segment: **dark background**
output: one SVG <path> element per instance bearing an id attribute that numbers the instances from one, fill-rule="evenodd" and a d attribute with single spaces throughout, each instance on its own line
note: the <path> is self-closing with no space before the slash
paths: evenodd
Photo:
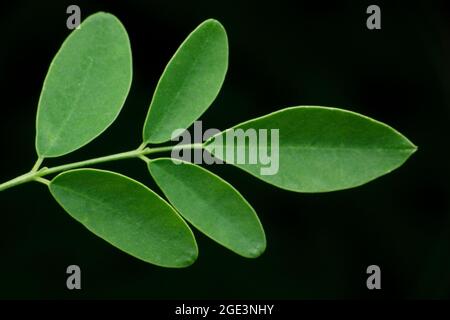
<path id="1" fill-rule="evenodd" d="M 113 13 L 123 22 L 129 34 L 133 51 L 134 75 L 132 89 L 119 119 L 100 137 L 82 149 L 63 158 L 46 161 L 45 166 L 130 150 L 140 144 L 142 125 L 156 83 L 165 65 L 181 42 L 200 22 L 211 17 L 220 20 L 227 30 L 230 44 L 230 66 L 223 90 L 213 105 L 202 117 L 205 127 L 225 129 L 235 124 L 288 106 L 301 105 L 336 106 L 359 112 L 392 125 L 419 146 L 419 150 L 398 170 L 359 188 L 324 194 L 298 194 L 277 189 L 233 167 L 217 166 L 210 169 L 231 182 L 254 206 L 265 228 L 268 241 L 267 251 L 258 259 L 251 260 L 239 257 L 196 232 L 200 253 L 198 261 L 187 269 L 166 269 L 147 264 L 125 254 L 94 235 L 66 214 L 51 197 L 43 184 L 26 184 L 0 193 L 0 298 L 282 298 L 286 299 L 343 298 L 450 298 L 450 235 L 448 141 L 450 101 L 450 12 L 444 1 L 396 2 L 314 1 L 233 2 L 209 1 L 13 1 L 0 4 L 0 151 L 0 182 L 29 171 L 36 158 L 34 149 L 35 115 L 40 91 L 49 63 L 69 31 L 66 26 L 68 4 L 80 5 L 83 17 L 100 10 Z M 142 161 L 131 160 L 97 166 L 124 173 L 156 189 Z M 380 265 L 382 273 L 382 291 L 369 291 L 366 287 L 366 267 L 372 264 Z M 66 266 L 78 264 L 82 271 L 82 291 L 66 290 Z M 382 30 L 369 31 L 366 27 L 366 9 L 371 3 L 381 6 Z"/>

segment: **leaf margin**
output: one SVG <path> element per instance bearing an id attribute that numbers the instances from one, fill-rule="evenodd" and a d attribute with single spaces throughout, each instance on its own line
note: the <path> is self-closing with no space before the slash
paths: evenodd
<path id="1" fill-rule="evenodd" d="M 199 248 L 194 233 L 188 224 L 173 206 L 158 194 L 141 182 L 122 174 L 113 171 L 93 168 L 75 168 L 77 169 L 66 170 L 53 177 L 48 185 L 49 192 L 53 198 L 64 211 L 73 219 L 98 238 L 124 253 L 134 258 L 149 264 L 161 267 L 173 269 L 179 269 L 188 267 L 192 265 L 197 261 L 199 254 Z M 174 216 L 177 219 L 182 223 L 188 232 L 194 245 L 195 255 L 189 264 L 178 266 L 173 266 L 156 263 L 147 261 L 121 248 L 99 235 L 88 227 L 82 222 L 73 216 L 59 200 L 54 195 L 51 189 L 51 185 L 55 179 L 64 175 L 78 171 L 87 171 L 107 173 L 120 177 L 142 187 L 157 197 L 161 201 L 171 209 Z"/>
<path id="2" fill-rule="evenodd" d="M 411 147 L 410 152 L 401 163 L 382 174 L 375 177 L 362 183 L 344 188 L 339 188 L 331 190 L 321 191 L 299 191 L 292 188 L 280 186 L 264 180 L 258 175 L 256 175 L 242 167 L 239 166 L 232 163 L 228 163 L 222 158 L 223 162 L 241 170 L 247 173 L 261 181 L 279 189 L 291 192 L 309 194 L 333 192 L 347 190 L 359 187 L 378 179 L 388 174 L 402 166 L 419 148 L 414 144 L 404 135 L 394 128 L 385 123 L 360 113 L 353 111 L 337 107 L 310 105 L 300 105 L 298 106 L 294 106 L 288 107 L 251 119 L 239 123 L 216 134 L 207 139 L 203 144 L 203 149 L 205 150 L 215 157 L 208 147 L 211 145 L 216 137 L 224 134 L 228 131 L 233 130 L 241 126 L 243 126 L 254 121 L 262 120 L 272 116 L 283 112 L 300 108 L 306 109 L 309 108 L 344 112 L 364 119 L 381 126 L 393 132 L 406 141 Z"/>
<path id="3" fill-rule="evenodd" d="M 50 158 L 57 158 L 71 153 L 84 147 L 96 139 L 106 131 L 118 118 L 127 100 L 131 88 L 133 77 L 133 59 L 130 39 L 127 31 L 125 27 L 118 17 L 111 13 L 103 11 L 98 11 L 86 17 L 80 24 L 80 29 L 89 18 L 94 18 L 101 15 L 113 18 L 124 34 L 126 39 L 126 43 L 128 50 L 129 62 L 129 73 L 130 75 L 126 91 L 126 93 L 122 99 L 123 100 L 120 107 L 114 116 L 104 129 L 100 131 L 94 136 L 76 148 L 66 152 L 53 155 L 44 155 L 49 151 L 43 152 L 40 151 L 38 145 L 38 125 L 41 106 L 41 102 L 45 88 L 47 87 L 47 80 L 51 70 L 54 66 L 54 62 L 56 58 L 63 50 L 63 49 L 69 41 L 75 34 L 78 29 L 75 29 L 68 34 L 63 41 L 56 53 L 52 58 L 46 73 L 39 96 L 35 120 L 35 149 L 39 158 L 41 159 Z"/>
<path id="4" fill-rule="evenodd" d="M 193 31 L 191 31 L 178 47 L 165 66 L 159 78 L 151 99 L 145 119 L 143 128 L 142 133 L 143 144 L 159 144 L 167 142 L 171 140 L 170 137 L 163 141 L 160 140 L 156 141 L 152 141 L 150 137 L 146 137 L 146 132 L 149 122 L 151 109 L 158 91 L 165 75 L 169 67 L 173 62 L 181 51 L 182 51 L 184 46 L 197 31 L 208 23 L 214 23 L 222 30 L 225 37 L 226 51 L 226 57 L 225 68 L 223 76 L 219 88 L 209 104 L 204 109 L 198 116 L 197 118 L 193 120 L 183 129 L 187 129 L 207 111 L 218 97 L 225 81 L 229 66 L 229 43 L 227 34 L 226 30 L 219 20 L 213 18 L 209 18 L 200 23 Z"/>
<path id="5" fill-rule="evenodd" d="M 184 219 L 196 229 L 204 235 L 214 242 L 236 254 L 242 257 L 250 259 L 258 258 L 260 256 L 266 251 L 267 247 L 267 239 L 265 231 L 260 219 L 256 211 L 240 192 L 232 185 L 227 181 L 218 175 L 198 165 L 187 161 L 176 159 L 183 164 L 191 165 L 205 172 L 213 177 L 225 185 L 237 195 L 242 201 L 253 213 L 253 217 L 256 221 L 258 225 L 260 231 L 263 237 L 263 245 L 258 253 L 254 255 L 244 255 L 231 248 L 227 245 L 215 239 L 208 233 L 202 230 L 204 228 L 199 228 L 197 224 L 190 221 L 190 219 L 186 218 L 178 207 L 173 204 L 160 184 L 154 176 L 150 168 L 151 163 L 160 160 L 165 160 L 172 161 L 173 159 L 169 157 L 158 157 L 160 158 L 151 159 L 147 165 L 148 171 L 158 187 L 162 191 L 164 195 L 168 200 L 171 205 L 180 215 Z"/>

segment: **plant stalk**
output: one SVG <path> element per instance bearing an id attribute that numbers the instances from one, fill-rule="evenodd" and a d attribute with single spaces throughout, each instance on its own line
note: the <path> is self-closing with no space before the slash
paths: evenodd
<path id="1" fill-rule="evenodd" d="M 31 171 L 15 178 L 0 184 L 0 192 L 7 189 L 29 182 L 34 181 L 43 182 L 42 177 L 53 174 L 72 169 L 84 167 L 102 163 L 126 159 L 137 158 L 141 158 L 147 155 L 151 154 L 183 149 L 199 149 L 203 148 L 203 144 L 187 144 L 185 145 L 181 145 L 162 147 L 152 148 L 140 146 L 138 149 L 134 150 L 111 155 L 90 159 L 49 168 L 45 167 L 39 169 L 39 167 L 42 163 L 44 159 L 43 158 L 39 158 Z"/>

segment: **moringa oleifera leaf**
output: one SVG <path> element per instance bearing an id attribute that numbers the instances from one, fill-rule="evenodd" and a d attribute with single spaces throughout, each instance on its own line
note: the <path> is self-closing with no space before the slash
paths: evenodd
<path id="1" fill-rule="evenodd" d="M 217 20 L 209 19 L 200 24 L 186 39 L 178 49 L 167 65 L 158 83 L 154 93 L 143 129 L 143 140 L 147 143 L 162 143 L 170 140 L 175 129 L 185 129 L 201 116 L 212 103 L 218 94 L 223 83 L 228 65 L 228 42 L 225 30 Z"/>
<path id="2" fill-rule="evenodd" d="M 216 135 L 206 142 L 205 148 L 219 158 L 244 170 L 264 181 L 283 189 L 299 192 L 326 192 L 356 187 L 388 173 L 402 165 L 417 149 L 406 137 L 387 125 L 354 112 L 335 108 L 311 106 L 302 106 L 284 109 L 259 118 L 247 121 Z M 279 139 L 278 173 L 271 175 L 261 175 L 261 169 L 270 165 L 238 163 L 235 158 L 226 159 L 227 132 L 231 133 L 237 129 L 247 130 L 278 129 Z M 258 149 L 258 153 L 267 152 L 264 148 L 246 139 L 244 147 L 247 158 L 252 145 Z M 272 156 L 276 154 L 276 148 L 270 145 L 271 138 L 268 133 L 267 155 Z M 237 142 L 232 149 L 237 153 Z"/>
<path id="3" fill-rule="evenodd" d="M 36 123 L 37 128 L 36 147 L 38 155 L 43 158 L 60 156 L 71 152 L 87 144 L 103 132 L 117 117 L 124 103 L 130 88 L 132 75 L 132 61 L 130 44 L 126 30 L 116 17 L 107 13 L 97 13 L 90 16 L 80 25 L 80 29 L 74 30 L 67 38 L 52 61 L 45 79 L 39 102 Z"/>
<path id="4" fill-rule="evenodd" d="M 113 172 L 93 169 L 77 169 L 59 174 L 51 182 L 49 186 L 50 192 L 59 204 L 74 218 L 95 234 L 125 252 L 147 262 L 164 267 L 185 267 L 190 265 L 196 260 L 198 253 L 196 242 L 191 230 L 185 222 L 167 202 L 145 186 L 125 176 Z"/>
<path id="5" fill-rule="evenodd" d="M 227 182 L 214 174 L 199 166 L 185 162 L 176 165 L 170 158 L 160 158 L 149 162 L 149 170 L 158 185 L 171 203 L 185 219 L 209 237 L 230 250 L 244 257 L 253 258 L 257 257 L 264 252 L 266 245 L 266 240 L 263 228 L 254 210 L 236 189 Z"/>

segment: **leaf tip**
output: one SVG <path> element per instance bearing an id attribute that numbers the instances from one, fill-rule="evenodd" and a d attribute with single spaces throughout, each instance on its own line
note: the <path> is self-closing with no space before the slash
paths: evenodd
<path id="1" fill-rule="evenodd" d="M 222 24 L 219 20 L 213 18 L 209 18 L 201 23 L 198 27 L 198 29 L 206 27 L 212 29 L 214 29 L 220 33 L 222 33 L 226 40 L 224 41 L 227 41 L 227 36 L 225 27 Z"/>
<path id="2" fill-rule="evenodd" d="M 244 257 L 249 258 L 257 258 L 259 257 L 265 252 L 266 248 L 266 242 L 264 238 L 264 241 L 260 243 L 257 243 L 254 247 L 250 248 L 246 255 L 244 255 Z"/>
<path id="3" fill-rule="evenodd" d="M 223 28 L 223 26 L 220 21 L 214 18 L 211 18 L 207 19 L 202 23 L 203 25 L 208 24 L 219 26 Z"/>
<path id="4" fill-rule="evenodd" d="M 415 153 L 419 150 L 419 147 L 409 140 L 410 139 L 404 138 L 407 140 L 408 144 L 409 156 L 413 155 Z"/>
<path id="5" fill-rule="evenodd" d="M 185 256 L 183 260 L 180 261 L 180 266 L 183 267 L 188 267 L 192 265 L 197 261 L 198 257 L 198 253 L 199 253 L 197 245 L 195 245 L 195 250 Z"/>

